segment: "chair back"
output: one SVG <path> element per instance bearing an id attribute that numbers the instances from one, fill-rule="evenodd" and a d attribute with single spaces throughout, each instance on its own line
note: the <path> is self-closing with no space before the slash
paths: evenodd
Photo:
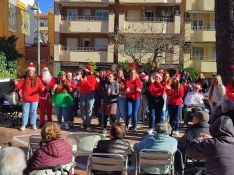
<path id="1" fill-rule="evenodd" d="M 77 165 L 76 164 L 75 162 L 69 162 L 69 163 L 65 165 L 61 165 L 52 167 L 47 167 L 36 170 L 30 173 L 29 175 L 67 175 L 71 174 L 68 172 Z"/>
<path id="2" fill-rule="evenodd" d="M 88 175 L 92 175 L 92 171 L 111 172 L 115 171 L 120 172 L 122 172 L 122 174 L 127 174 L 128 160 L 128 158 L 124 157 L 125 156 L 119 154 L 103 153 L 91 153 L 89 156 L 87 165 L 87 169 Z"/>
<path id="3" fill-rule="evenodd" d="M 167 151 L 158 151 L 150 149 L 142 149 L 139 154 L 138 160 L 135 162 L 137 162 L 136 167 L 137 167 L 136 169 L 138 172 L 139 174 L 141 171 L 141 167 L 144 166 L 152 166 L 160 168 L 161 167 L 169 166 L 170 168 L 169 170 L 172 172 L 165 172 L 165 174 L 174 174 L 174 155 L 171 153 Z"/>
<path id="4" fill-rule="evenodd" d="M 27 159 L 29 159 L 33 154 L 36 150 L 40 148 L 40 142 L 42 141 L 42 137 L 39 135 L 31 135 L 29 138 L 28 148 Z"/>
<path id="5" fill-rule="evenodd" d="M 72 146 L 73 150 L 73 151 L 75 154 L 75 156 L 87 156 L 91 153 L 92 153 L 98 141 L 105 138 L 103 135 L 95 133 L 76 133 L 68 135 L 67 139 L 68 143 Z"/>

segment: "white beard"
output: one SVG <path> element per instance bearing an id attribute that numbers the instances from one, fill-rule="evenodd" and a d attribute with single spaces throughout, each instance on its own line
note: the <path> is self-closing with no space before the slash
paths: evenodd
<path id="1" fill-rule="evenodd" d="M 51 81 L 52 77 L 49 71 L 43 71 L 42 74 L 42 81 L 46 83 L 49 83 Z"/>

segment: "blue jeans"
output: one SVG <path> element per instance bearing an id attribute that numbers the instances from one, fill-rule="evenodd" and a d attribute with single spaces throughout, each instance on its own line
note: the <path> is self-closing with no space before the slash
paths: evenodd
<path id="1" fill-rule="evenodd" d="M 128 126 L 130 118 L 132 117 L 132 122 L 134 130 L 135 129 L 137 128 L 138 120 L 138 113 L 140 105 L 140 99 L 131 99 L 127 98 L 126 101 L 127 105 L 127 109 L 126 124 Z"/>
<path id="2" fill-rule="evenodd" d="M 71 120 L 72 112 L 73 111 L 72 108 L 74 107 L 60 107 L 56 106 L 56 112 L 58 123 L 61 124 L 62 122 L 62 117 L 64 118 L 64 122 L 67 122 Z"/>
<path id="3" fill-rule="evenodd" d="M 30 117 L 30 124 L 32 125 L 36 125 L 37 113 L 38 102 L 23 102 L 22 106 L 23 110 L 22 117 L 22 126 L 26 126 L 28 124 L 28 120 Z"/>
<path id="4" fill-rule="evenodd" d="M 122 117 L 122 118 L 125 122 L 126 118 L 126 97 L 120 97 L 118 98 L 117 109 L 117 113 L 116 118 L 117 116 L 117 122 L 119 122 L 121 117 Z"/>
<path id="5" fill-rule="evenodd" d="M 164 103 L 167 103 L 163 105 L 166 105 L 165 110 L 162 111 L 161 123 L 165 123 L 167 121 L 168 117 L 168 96 L 165 100 L 167 101 Z"/>
<path id="6" fill-rule="evenodd" d="M 83 121 L 83 126 L 86 127 L 90 127 L 92 112 L 92 111 L 94 104 L 95 100 L 94 96 L 94 92 L 90 92 L 92 93 L 81 93 L 80 96 L 80 100 L 81 114 Z"/>
<path id="7" fill-rule="evenodd" d="M 172 128 L 176 130 L 174 131 L 179 131 L 180 120 L 180 116 L 182 111 L 182 105 L 168 105 L 168 109 L 170 117 L 170 118 L 169 122 Z"/>
<path id="8" fill-rule="evenodd" d="M 159 97 L 153 96 L 151 96 L 149 103 L 149 110 L 150 114 L 149 127 L 150 129 L 154 129 L 155 127 L 155 123 L 157 124 L 161 122 L 162 112 L 163 107 L 164 103 L 164 100 L 162 96 L 157 96 Z"/>

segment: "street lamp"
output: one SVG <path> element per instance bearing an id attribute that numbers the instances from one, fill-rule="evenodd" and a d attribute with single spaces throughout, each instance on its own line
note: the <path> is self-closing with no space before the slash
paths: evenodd
<path id="1" fill-rule="evenodd" d="M 37 58 L 37 62 L 38 68 L 37 66 L 38 74 L 39 76 L 40 74 L 40 33 L 39 28 L 40 24 L 39 11 L 39 0 L 37 2 L 37 6 L 36 3 L 30 8 L 31 10 L 36 11 L 37 11 L 38 16 L 37 17 L 37 43 L 38 49 L 37 47 L 38 53 Z"/>

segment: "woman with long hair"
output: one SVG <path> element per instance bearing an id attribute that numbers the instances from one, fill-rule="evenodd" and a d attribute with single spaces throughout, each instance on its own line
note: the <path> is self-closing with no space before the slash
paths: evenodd
<path id="1" fill-rule="evenodd" d="M 170 117 L 169 123 L 171 124 L 172 128 L 176 129 L 175 130 L 175 135 L 178 136 L 179 134 L 179 133 L 180 117 L 182 110 L 183 103 L 183 99 L 182 99 L 184 95 L 184 86 L 181 86 L 179 82 L 180 76 L 180 74 L 178 74 L 173 78 L 171 86 L 171 90 L 168 101 L 168 109 Z"/>
<path id="2" fill-rule="evenodd" d="M 130 74 L 130 76 L 128 80 L 126 80 L 125 84 L 126 92 L 126 96 L 127 112 L 125 124 L 126 124 L 126 130 L 128 130 L 129 121 L 132 116 L 132 122 L 133 126 L 129 129 L 136 131 L 137 130 L 138 120 L 138 115 L 140 104 L 140 100 L 142 88 L 142 83 L 138 76 L 136 71 L 135 69 L 131 69 Z"/>
<path id="3" fill-rule="evenodd" d="M 209 90 L 209 94 L 208 98 L 211 109 L 211 113 L 215 113 L 216 110 L 218 106 L 220 106 L 222 101 L 226 95 L 226 90 L 222 82 L 222 79 L 220 75 L 216 75 L 212 77 L 211 82 L 211 86 Z"/>
<path id="4" fill-rule="evenodd" d="M 39 93 L 45 89 L 42 82 L 39 77 L 37 77 L 33 63 L 29 63 L 31 64 L 27 67 L 27 74 L 25 78 L 21 78 L 18 82 L 16 79 L 15 83 L 16 89 L 21 90 L 22 98 L 22 106 L 23 110 L 22 117 L 22 125 L 20 129 L 22 131 L 24 131 L 27 124 L 28 124 L 28 120 L 30 117 L 30 123 L 32 127 L 32 129 L 36 130 L 37 129 L 36 124 L 37 114 L 37 110 L 39 99 Z"/>

